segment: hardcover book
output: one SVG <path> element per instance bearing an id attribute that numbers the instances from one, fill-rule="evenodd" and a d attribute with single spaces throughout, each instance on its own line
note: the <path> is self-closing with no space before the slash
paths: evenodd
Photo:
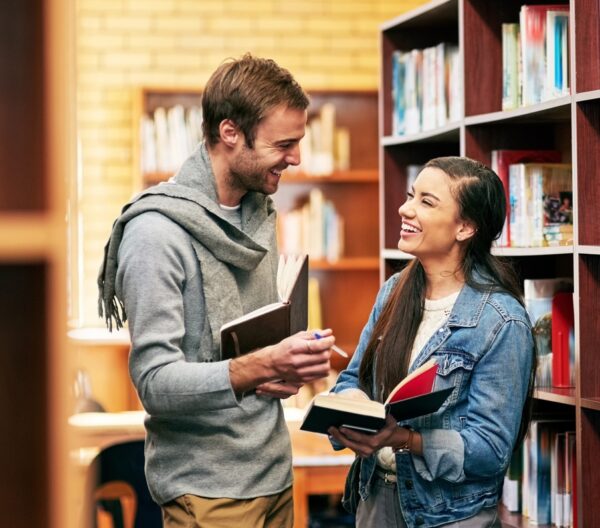
<path id="1" fill-rule="evenodd" d="M 434 360 L 430 360 L 403 379 L 392 391 L 384 403 L 366 399 L 357 399 L 340 394 L 330 393 L 317 395 L 310 404 L 300 428 L 307 431 L 326 434 L 329 427 L 333 426 L 337 427 L 344 426 L 371 433 L 376 432 L 385 425 L 387 413 L 390 413 L 398 421 L 405 420 L 432 413 L 439 409 L 452 391 L 453 387 L 436 391 L 432 391 L 437 369 L 437 364 Z"/>
<path id="2" fill-rule="evenodd" d="M 222 359 L 234 358 L 260 348 L 274 344 L 299 331 L 308 329 L 308 255 L 300 257 L 280 257 L 277 277 L 278 293 L 280 300 L 248 313 L 225 324 L 220 328 L 221 340 L 221 355 Z"/>
<path id="3" fill-rule="evenodd" d="M 520 163 L 541 162 L 561 162 L 561 153 L 556 150 L 514 150 L 498 149 L 491 152 L 491 167 L 501 180 L 504 188 L 506 201 L 507 215 L 502 235 L 498 242 L 499 247 L 507 247 L 513 245 L 512 236 L 510 231 L 511 203 L 509 176 L 509 165 Z"/>

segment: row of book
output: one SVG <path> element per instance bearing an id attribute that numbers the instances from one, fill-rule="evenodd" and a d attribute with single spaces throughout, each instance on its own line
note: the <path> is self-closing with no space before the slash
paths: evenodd
<path id="1" fill-rule="evenodd" d="M 524 284 L 524 300 L 527 311 L 533 326 L 533 332 L 537 350 L 538 364 L 536 375 L 536 388 L 567 388 L 575 386 L 574 310 L 573 293 L 573 282 L 570 277 L 546 279 L 525 279 Z"/>
<path id="2" fill-rule="evenodd" d="M 504 482 L 502 501 L 508 511 L 517 512 L 528 518 L 531 523 L 545 525 L 553 525 L 559 528 L 577 528 L 576 501 L 576 439 L 573 421 L 559 418 L 533 419 L 523 446 L 512 457 Z"/>
<path id="3" fill-rule="evenodd" d="M 561 162 L 561 152 L 554 150 L 493 150 L 491 154 L 491 167 L 499 176 L 504 186 L 507 205 L 507 217 L 501 237 L 497 242 L 498 247 L 537 247 L 573 245 L 572 176 L 572 165 Z"/>
<path id="4" fill-rule="evenodd" d="M 569 75 L 569 5 L 553 5 L 522 5 L 518 23 L 502 23 L 502 56 L 503 78 L 502 106 L 503 111 L 529 105 L 570 94 Z"/>
<path id="5" fill-rule="evenodd" d="M 323 176 L 331 175 L 334 171 L 347 171 L 350 167 L 350 133 L 348 128 L 336 125 L 336 108 L 333 103 L 327 102 L 321 106 L 318 113 L 309 116 L 304 137 L 300 143 L 301 165 L 288 167 L 289 173 L 300 172 L 308 175 Z"/>
<path id="6" fill-rule="evenodd" d="M 393 110 L 392 127 L 392 135 L 407 135 L 434 129 L 459 120 L 462 115 L 462 91 L 460 57 L 457 45 L 441 43 L 436 46 L 408 51 L 395 51 L 392 55 L 392 106 Z"/>
<path id="7" fill-rule="evenodd" d="M 280 251 L 285 254 L 308 254 L 313 259 L 335 262 L 343 256 L 344 250 L 344 220 L 337 212 L 333 203 L 325 198 L 321 188 L 312 188 L 308 196 L 308 201 L 301 206 L 288 212 L 280 211 L 278 215 L 278 236 Z"/>
<path id="8" fill-rule="evenodd" d="M 152 114 L 143 115 L 140 122 L 141 152 L 141 170 L 146 173 L 157 172 L 163 172 L 172 173 L 176 171 L 203 138 L 202 127 L 202 109 L 197 106 L 186 108 L 178 104 L 169 108 L 157 107 Z"/>

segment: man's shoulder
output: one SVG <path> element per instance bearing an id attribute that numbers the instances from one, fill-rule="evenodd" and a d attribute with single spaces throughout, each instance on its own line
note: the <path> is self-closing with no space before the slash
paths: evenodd
<path id="1" fill-rule="evenodd" d="M 156 211 L 146 211 L 129 220 L 125 226 L 125 236 L 133 236 L 145 238 L 156 239 L 166 236 L 179 236 L 186 235 L 185 230 L 175 222 L 166 216 Z"/>

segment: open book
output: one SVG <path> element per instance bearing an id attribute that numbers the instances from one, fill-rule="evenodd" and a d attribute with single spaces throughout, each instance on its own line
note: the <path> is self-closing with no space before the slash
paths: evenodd
<path id="1" fill-rule="evenodd" d="M 382 403 L 367 399 L 358 399 L 340 394 L 330 393 L 317 395 L 310 404 L 301 426 L 303 430 L 326 434 L 329 427 L 334 426 L 338 427 L 343 426 L 367 432 L 376 432 L 385 425 L 387 413 L 391 413 L 397 421 L 405 420 L 432 413 L 438 410 L 452 391 L 453 387 L 436 391 L 432 391 L 438 366 L 433 358 L 406 377 L 392 390 L 386 401 Z"/>
<path id="2" fill-rule="evenodd" d="M 308 329 L 308 255 L 297 257 L 291 256 L 287 257 L 280 256 L 277 274 L 277 286 L 279 301 L 259 308 L 225 324 L 220 328 L 221 340 L 221 359 L 228 359 L 240 356 L 253 350 L 277 343 L 283 339 L 299 331 Z"/>

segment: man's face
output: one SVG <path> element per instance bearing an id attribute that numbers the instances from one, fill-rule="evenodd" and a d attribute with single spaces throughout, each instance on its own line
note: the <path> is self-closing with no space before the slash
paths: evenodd
<path id="1" fill-rule="evenodd" d="M 298 165 L 300 161 L 299 141 L 304 136 L 307 119 L 307 111 L 280 106 L 272 110 L 258 125 L 253 149 L 248 148 L 243 139 L 231 159 L 229 167 L 231 186 L 247 191 L 255 191 L 269 195 L 276 192 L 283 171 L 290 165 Z"/>

